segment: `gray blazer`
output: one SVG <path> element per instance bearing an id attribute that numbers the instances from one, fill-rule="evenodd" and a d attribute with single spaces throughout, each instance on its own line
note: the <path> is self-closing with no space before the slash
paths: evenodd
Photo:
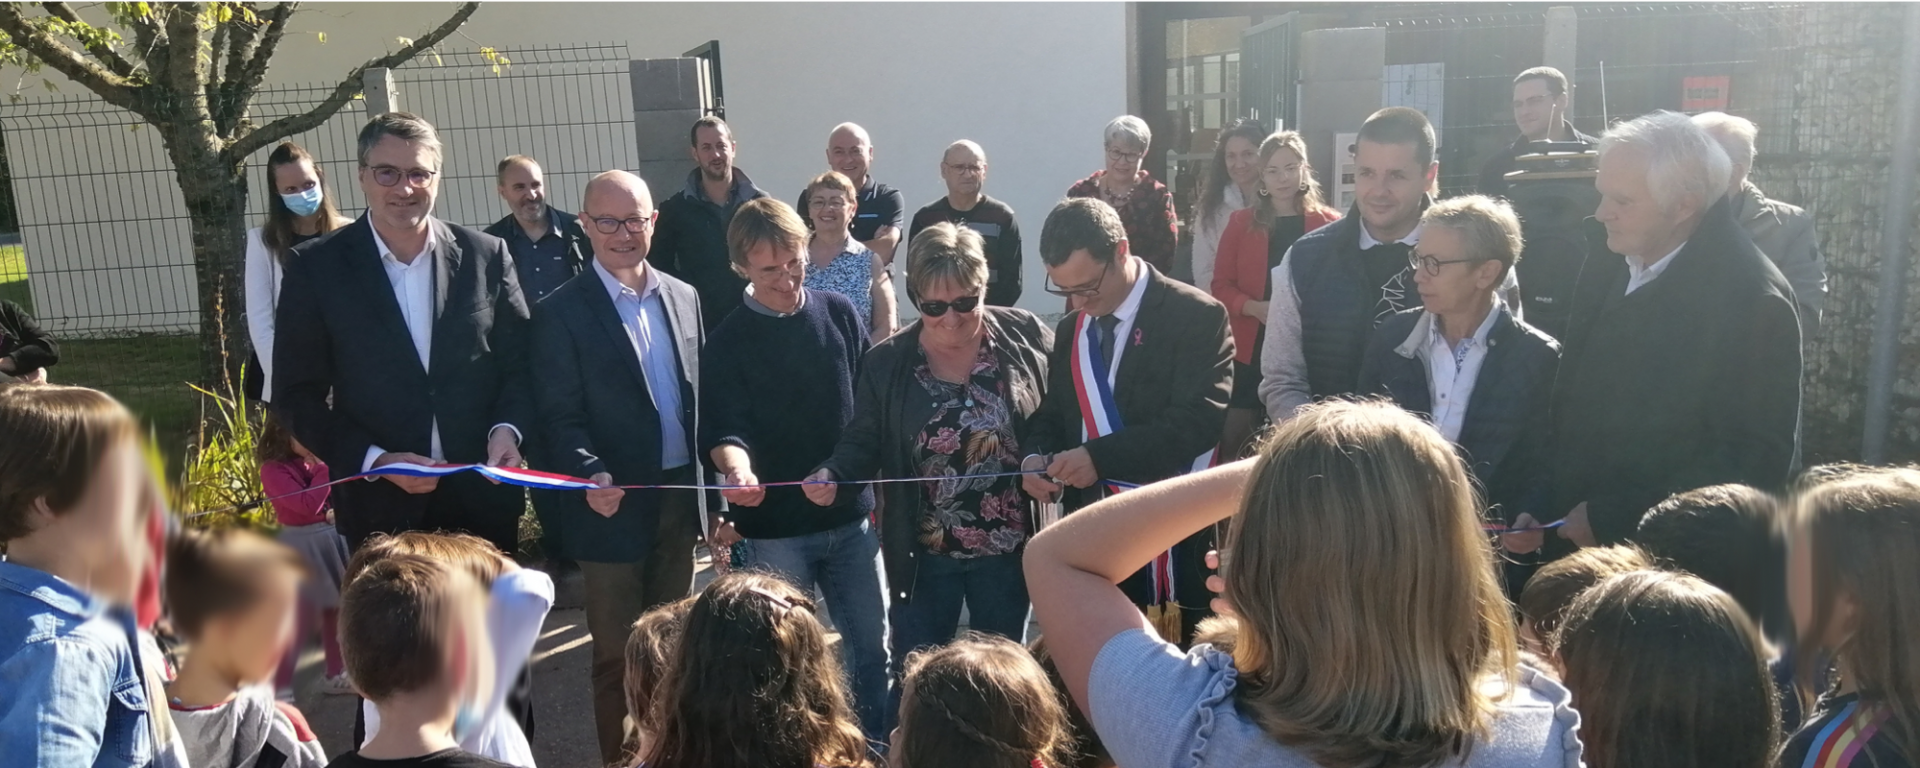
<path id="1" fill-rule="evenodd" d="M 1747 232 L 1754 243 L 1777 267 L 1793 290 L 1800 320 L 1803 342 L 1818 330 L 1827 287 L 1824 259 L 1820 253 L 1811 215 L 1799 207 L 1769 198 L 1749 180 L 1741 192 L 1733 197 L 1735 218 Z"/>

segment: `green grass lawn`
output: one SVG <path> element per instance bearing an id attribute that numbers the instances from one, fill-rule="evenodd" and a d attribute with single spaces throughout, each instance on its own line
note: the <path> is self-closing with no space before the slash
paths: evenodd
<path id="1" fill-rule="evenodd" d="M 177 468 L 200 417 L 202 397 L 187 385 L 198 372 L 198 339 L 190 335 L 145 335 L 117 338 L 61 339 L 61 363 L 48 369 L 52 383 L 85 386 L 105 391 L 123 402 L 150 427 L 170 466 Z"/>
<path id="2" fill-rule="evenodd" d="M 0 299 L 13 301 L 26 308 L 30 315 L 33 311 L 32 297 L 28 287 L 24 248 L 20 245 L 0 246 Z"/>

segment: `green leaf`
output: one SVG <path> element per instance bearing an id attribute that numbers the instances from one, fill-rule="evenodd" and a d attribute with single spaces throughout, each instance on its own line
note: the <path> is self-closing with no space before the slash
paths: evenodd
<path id="1" fill-rule="evenodd" d="M 215 17 L 218 23 L 225 24 L 231 22 L 233 15 L 233 7 L 225 3 L 220 3 L 216 5 Z"/>
<path id="2" fill-rule="evenodd" d="M 49 92 L 58 92 L 58 87 L 54 82 L 49 79 L 43 78 L 42 83 L 44 89 Z"/>

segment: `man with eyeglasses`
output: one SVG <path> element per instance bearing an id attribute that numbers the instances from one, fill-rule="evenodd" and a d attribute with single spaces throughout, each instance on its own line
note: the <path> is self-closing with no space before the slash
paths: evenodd
<path id="1" fill-rule="evenodd" d="M 1025 469 L 1045 469 L 1044 474 L 1023 477 L 1024 490 L 1044 503 L 1058 501 L 1069 513 L 1124 487 L 1158 481 L 1210 465 L 1222 434 L 1231 387 L 1234 348 L 1225 307 L 1209 294 L 1170 278 L 1131 252 L 1119 214 L 1105 202 L 1094 198 L 1071 198 L 1058 204 L 1044 222 L 1039 246 L 1049 279 L 1048 292 L 1071 299 L 1075 307 L 1056 327 L 1044 399 L 1030 421 Z M 1184 642 L 1209 611 L 1203 557 L 1213 538 L 1205 531 L 1177 547 L 1160 563 L 1129 578 L 1121 586 L 1156 622 L 1170 642 Z"/>
<path id="2" fill-rule="evenodd" d="M 800 216 L 785 203 L 767 197 L 744 204 L 728 228 L 730 262 L 749 283 L 741 305 L 712 330 L 703 358 L 699 445 L 730 488 L 721 494 L 731 505 L 731 522 L 716 523 L 711 540 L 745 553 L 745 565 L 773 572 L 807 592 L 819 588 L 832 608 L 855 711 L 868 740 L 884 740 L 888 696 L 887 603 L 878 536 L 870 520 L 875 495 L 868 485 L 851 490 L 845 503 L 828 508 L 813 504 L 798 485 L 766 486 L 762 482 L 800 482 L 831 456 L 853 418 L 855 375 L 870 344 L 864 319 L 846 296 L 832 291 L 807 289 L 804 284 L 808 231 Z"/>
<path id="3" fill-rule="evenodd" d="M 274 406 L 290 419 L 295 435 L 341 477 L 390 464 L 484 463 L 493 466 L 520 466 L 522 428 L 534 424 L 527 350 L 528 310 L 504 240 L 432 217 L 443 156 L 434 126 L 412 114 L 393 111 L 370 119 L 358 136 L 359 178 L 369 208 L 358 221 L 296 248 L 288 262 L 276 318 Z M 355 547 L 375 534 L 419 530 L 471 531 L 511 556 L 518 548 L 519 520 L 526 504 L 522 489 L 463 473 L 439 478 L 389 475 L 334 487 L 338 530 Z"/>
<path id="4" fill-rule="evenodd" d="M 946 196 L 919 209 L 912 219 L 908 242 L 929 226 L 945 222 L 972 229 L 983 237 L 989 270 L 986 303 L 998 306 L 1014 306 L 1022 291 L 1022 244 L 1020 231 L 1012 207 L 983 193 L 989 164 L 984 150 L 972 140 L 960 140 L 947 147 L 941 163 L 941 175 L 948 191 Z"/>
<path id="5" fill-rule="evenodd" d="M 1478 186 L 1479 193 L 1502 197 L 1509 191 L 1505 175 L 1515 169 L 1515 157 L 1530 152 L 1529 145 L 1535 142 L 1575 142 L 1593 146 L 1598 139 L 1577 131 L 1567 117 L 1572 88 L 1567 77 L 1554 67 L 1541 66 L 1528 69 L 1517 75 L 1513 83 L 1513 115 L 1521 134 L 1512 145 L 1497 152 L 1483 165 Z"/>
<path id="6" fill-rule="evenodd" d="M 854 238 L 878 255 L 890 271 L 897 247 L 900 243 L 904 212 L 904 198 L 900 192 L 873 179 L 870 172 L 875 149 L 866 130 L 855 123 L 841 123 L 830 132 L 826 154 L 829 168 L 847 177 L 858 191 L 856 215 L 849 229 Z M 803 212 L 810 210 L 808 193 L 804 189 L 794 209 Z M 812 228 L 811 221 L 803 214 L 802 219 Z"/>
<path id="7" fill-rule="evenodd" d="M 699 531 L 696 490 L 620 490 L 612 485 L 693 485 L 700 475 L 695 447 L 701 348 L 705 338 L 697 291 L 648 264 L 655 214 L 650 190 L 639 177 L 615 169 L 589 180 L 578 221 L 592 242 L 593 262 L 539 305 L 533 321 L 532 365 L 543 438 L 557 473 L 592 479 L 604 489 L 570 494 L 561 508 L 561 553 L 578 562 L 585 580 L 585 612 L 593 641 L 592 686 L 595 724 L 603 763 L 615 763 L 634 746 L 625 742 L 624 649 L 630 626 L 643 612 L 687 595 L 693 576 L 692 550 Z"/>

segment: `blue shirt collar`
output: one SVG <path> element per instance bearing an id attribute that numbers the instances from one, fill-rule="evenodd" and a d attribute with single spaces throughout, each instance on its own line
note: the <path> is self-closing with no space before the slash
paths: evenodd
<path id="1" fill-rule="evenodd" d="M 600 264 L 599 259 L 593 259 L 593 268 L 611 297 L 617 304 L 625 295 L 632 295 L 636 300 L 643 301 L 653 296 L 659 291 L 660 282 L 653 268 L 649 265 L 643 267 L 644 283 L 641 291 L 636 293 L 622 283 Z"/>
<path id="2" fill-rule="evenodd" d="M 111 606 L 107 601 L 89 594 L 68 582 L 45 571 L 6 561 L 0 561 L 0 588 L 37 600 L 52 608 L 80 618 L 92 618 L 107 612 Z"/>

